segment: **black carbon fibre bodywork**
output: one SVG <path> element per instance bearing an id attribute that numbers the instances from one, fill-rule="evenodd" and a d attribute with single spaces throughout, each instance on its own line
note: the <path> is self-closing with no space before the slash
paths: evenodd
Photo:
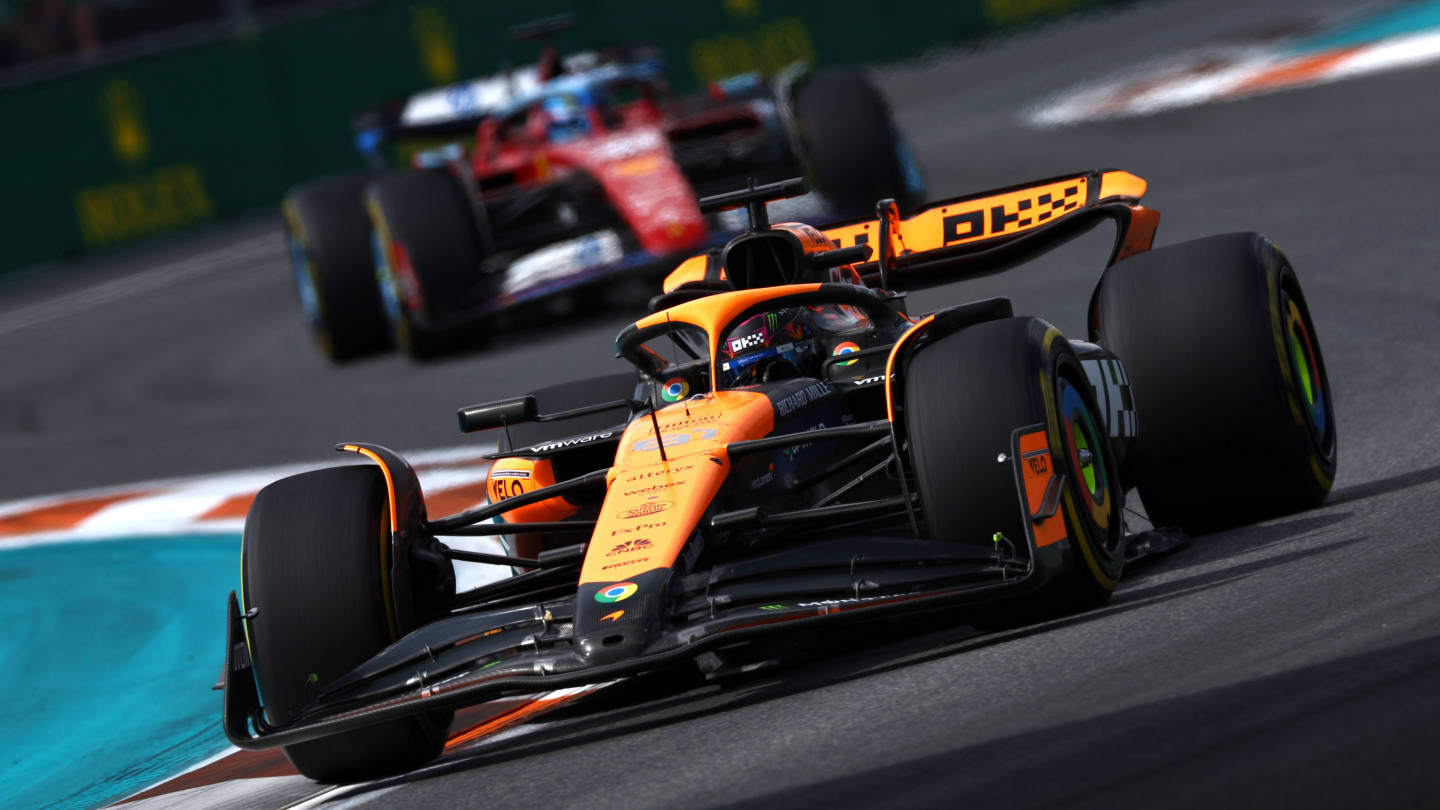
<path id="1" fill-rule="evenodd" d="M 422 626 L 324 689 L 315 705 L 294 724 L 280 729 L 265 727 L 245 645 L 237 601 L 230 599 L 225 677 L 224 726 L 228 739 L 239 748 L 260 749 L 306 741 L 404 716 L 496 698 L 598 682 L 684 664 L 707 650 L 775 633 L 800 631 L 819 623 L 834 624 L 947 608 L 1021 591 L 1033 582 L 1033 566 L 998 549 L 989 555 L 965 546 L 942 545 L 923 540 L 860 536 L 803 546 L 677 579 L 670 613 L 674 617 L 645 649 L 594 653 L 585 647 L 606 641 L 572 637 L 574 598 L 506 609 L 464 612 Z"/>

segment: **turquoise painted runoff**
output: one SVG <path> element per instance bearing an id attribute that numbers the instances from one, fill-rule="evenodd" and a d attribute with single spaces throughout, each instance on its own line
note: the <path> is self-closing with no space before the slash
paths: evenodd
<path id="1" fill-rule="evenodd" d="M 1423 2 L 1413 2 L 1360 18 L 1316 36 L 1301 39 L 1292 50 L 1302 53 L 1350 47 L 1423 30 L 1440 27 L 1440 2 L 1427 0 Z"/>
<path id="2" fill-rule="evenodd" d="M 80 542 L 0 551 L 0 693 L 7 696 L 0 708 L 0 806 L 22 808 L 93 808 L 115 801 L 227 748 L 220 726 L 221 693 L 209 691 L 223 668 L 225 597 L 238 581 L 239 535 L 211 535 Z"/>

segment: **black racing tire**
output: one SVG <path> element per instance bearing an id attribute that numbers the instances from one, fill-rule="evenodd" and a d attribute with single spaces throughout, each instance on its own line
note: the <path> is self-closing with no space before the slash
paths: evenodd
<path id="1" fill-rule="evenodd" d="M 479 336 L 478 324 L 454 325 L 455 308 L 472 301 L 481 277 L 482 249 L 472 207 L 457 179 L 444 168 L 391 174 L 372 183 L 366 191 L 366 205 L 376 233 L 380 287 L 395 344 L 416 359 L 428 359 L 473 344 Z"/>
<path id="2" fill-rule="evenodd" d="M 1040 319 L 1016 317 L 979 323 L 920 347 L 904 369 L 903 416 L 923 516 L 932 539 L 991 547 L 997 532 L 1023 548 L 1028 518 L 1017 484 L 1014 461 L 1009 460 L 1015 430 L 1044 424 L 1054 475 L 1065 475 L 1058 517 L 1064 520 L 1064 538 L 1048 538 L 1036 551 L 1037 586 L 1020 596 L 975 612 L 974 625 L 994 627 L 1031 621 L 1096 607 L 1108 600 L 1123 571 L 1123 491 L 1107 431 L 1081 364 L 1069 342 L 1052 325 Z"/>
<path id="3" fill-rule="evenodd" d="M 267 724 L 279 727 L 293 721 L 316 691 L 386 647 L 405 629 L 396 627 L 386 600 L 389 532 L 388 499 L 382 472 L 375 466 L 346 466 L 307 472 L 275 482 L 258 492 L 247 517 L 242 544 L 242 608 L 256 613 L 246 624 L 247 639 Z M 411 717 L 284 747 L 285 755 L 303 775 L 323 783 L 345 783 L 367 780 L 414 769 L 439 756 L 454 712 L 445 711 Z"/>
<path id="4" fill-rule="evenodd" d="M 305 319 L 323 354 L 337 364 L 391 349 L 392 343 L 375 278 L 370 222 L 364 207 L 364 188 L 375 178 L 374 172 L 360 171 L 312 181 L 289 190 L 282 204 L 284 225 L 297 294 Z"/>
<path id="5" fill-rule="evenodd" d="M 1133 453 L 1138 492 L 1152 522 L 1200 534 L 1315 507 L 1326 498 L 1338 463 L 1334 401 L 1315 329 L 1297 277 L 1286 257 L 1268 238 L 1256 233 L 1232 233 L 1191 241 L 1137 255 L 1108 268 L 1097 290 L 1099 341 L 1119 357 L 1130 379 L 1138 421 L 1138 435 Z"/>
<path id="6" fill-rule="evenodd" d="M 914 210 L 926 201 L 923 181 L 884 97 L 863 72 L 855 68 L 841 67 L 819 70 L 801 77 L 792 92 L 793 136 L 801 166 L 813 188 L 844 216 L 873 216 L 879 199 L 894 198 L 904 213 Z"/>

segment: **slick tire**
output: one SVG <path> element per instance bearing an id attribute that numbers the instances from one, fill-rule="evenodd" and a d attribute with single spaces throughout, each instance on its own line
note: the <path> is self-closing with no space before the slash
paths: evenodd
<path id="1" fill-rule="evenodd" d="M 1021 503 L 1011 451 L 1014 431 L 1043 424 L 1053 475 L 1064 475 L 1059 510 L 1050 520 L 1064 520 L 1064 537 L 1043 537 L 1045 545 L 1036 549 L 1038 586 L 1022 596 L 977 610 L 973 623 L 985 629 L 1024 623 L 1095 607 L 1108 600 L 1123 570 L 1122 521 L 1123 493 L 1108 436 L 1082 366 L 1068 341 L 1053 326 L 1040 319 L 1015 317 L 979 323 L 919 348 L 904 370 L 903 415 L 923 517 L 931 536 L 938 541 L 992 545 L 998 532 L 1022 550 L 1026 544 L 1027 504 Z"/>
<path id="2" fill-rule="evenodd" d="M 813 72 L 801 78 L 792 94 L 795 141 L 801 164 L 813 188 L 844 215 L 873 216 L 877 201 L 888 198 L 896 199 L 903 213 L 913 210 L 924 202 L 925 190 L 919 173 L 883 96 L 863 72 L 852 68 L 830 68 Z"/>
<path id="3" fill-rule="evenodd" d="M 366 206 L 376 233 L 380 287 L 395 344 L 416 359 L 427 359 L 474 344 L 479 336 L 478 328 L 435 325 L 450 322 L 456 307 L 472 299 L 481 280 L 480 266 L 482 251 L 472 208 L 457 180 L 444 168 L 391 174 L 372 183 L 366 191 Z"/>
<path id="4" fill-rule="evenodd" d="M 242 548 L 242 608 L 256 613 L 247 623 L 247 639 L 267 724 L 278 727 L 291 723 L 321 689 L 392 642 L 402 630 L 394 627 L 386 593 L 389 532 L 387 491 L 381 470 L 372 466 L 349 466 L 317 470 L 280 480 L 259 491 L 245 523 Z M 367 780 L 413 769 L 439 756 L 454 712 L 434 712 L 284 747 L 285 755 L 303 775 L 322 783 L 345 783 Z"/>
<path id="5" fill-rule="evenodd" d="M 1330 491 L 1338 461 L 1334 401 L 1315 329 L 1296 274 L 1282 252 L 1268 238 L 1256 233 L 1231 233 L 1182 243 L 1129 258 L 1107 269 L 1097 290 L 1100 342 L 1120 358 L 1130 379 L 1139 423 L 1134 455 L 1137 490 L 1152 522 L 1200 534 L 1318 506 Z"/>
<path id="6" fill-rule="evenodd" d="M 361 171 L 313 181 L 290 190 L 281 205 L 293 276 L 303 314 L 322 352 L 333 362 L 341 363 L 391 349 L 391 339 L 375 278 L 370 222 L 364 207 L 364 188 L 375 176 L 373 172 Z"/>

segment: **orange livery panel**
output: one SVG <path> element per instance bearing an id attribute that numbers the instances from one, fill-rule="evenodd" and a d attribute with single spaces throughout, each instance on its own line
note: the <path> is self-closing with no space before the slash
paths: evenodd
<path id="1" fill-rule="evenodd" d="M 1060 219 L 1083 206 L 1088 198 L 1090 177 L 1076 176 L 990 196 L 945 203 L 923 210 L 900 222 L 900 227 L 891 230 L 893 256 L 925 251 L 1020 233 Z M 871 221 L 827 229 L 824 233 L 843 247 L 870 243 L 878 237 L 878 222 Z"/>
<path id="2" fill-rule="evenodd" d="M 686 283 L 704 281 L 709 259 L 704 253 L 688 258 L 667 275 L 662 286 L 662 291 L 667 293 Z"/>
<path id="3" fill-rule="evenodd" d="M 638 418 L 626 429 L 607 483 L 608 488 L 579 579 L 580 584 L 620 582 L 657 568 L 672 568 L 685 552 L 699 522 L 729 473 L 730 465 L 725 448 L 728 443 L 767 436 L 773 428 L 774 410 L 768 398 L 760 393 L 720 392 L 666 407 L 656 412 L 655 419 Z M 654 423 L 659 423 L 660 433 L 658 442 Z M 665 458 L 660 455 L 662 441 Z"/>
<path id="4" fill-rule="evenodd" d="M 1159 215 L 1138 205 L 1148 185 L 1142 178 L 1121 170 L 1082 173 L 989 193 L 937 202 L 904 219 L 891 219 L 889 255 L 900 257 L 1012 236 L 1047 226 L 1095 204 L 1122 204 L 1137 212 L 1138 232 L 1126 240 L 1126 256 L 1147 248 Z M 875 247 L 874 257 L 880 256 L 881 227 L 877 218 L 839 225 L 811 234 L 816 229 L 790 222 L 774 226 L 798 235 L 807 253 L 824 248 L 822 239 L 842 248 L 865 244 Z M 685 283 L 704 279 L 708 260 L 702 255 L 686 260 L 663 282 L 666 293 Z"/>
<path id="5" fill-rule="evenodd" d="M 556 483 L 551 462 L 547 459 L 517 458 L 503 458 L 495 461 L 488 472 L 486 490 L 491 504 Z M 504 513 L 502 517 L 506 523 L 520 523 L 558 521 L 571 517 L 579 508 L 558 496 L 539 502 L 525 505 Z"/>
<path id="6" fill-rule="evenodd" d="M 1021 469 L 1027 514 L 1034 515 L 1040 511 L 1054 474 L 1053 462 L 1045 430 L 1041 429 L 1021 435 L 1019 441 L 1020 457 L 1018 461 Z M 1040 520 L 1031 519 L 1036 547 L 1043 547 L 1065 540 L 1067 535 L 1064 516 L 1059 512 Z"/>

